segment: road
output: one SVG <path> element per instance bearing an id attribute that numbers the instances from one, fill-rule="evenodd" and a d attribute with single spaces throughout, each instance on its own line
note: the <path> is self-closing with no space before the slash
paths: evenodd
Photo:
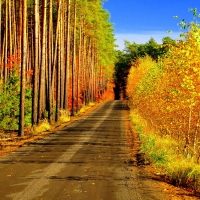
<path id="1" fill-rule="evenodd" d="M 125 162 L 130 158 L 129 149 L 126 138 L 126 125 L 125 121 L 128 120 L 128 112 L 124 101 L 109 101 L 104 103 L 92 113 L 67 126 L 62 130 L 54 133 L 25 147 L 22 147 L 16 151 L 0 159 L 0 199 L 23 200 L 30 200 L 34 199 L 43 200 L 63 200 L 67 199 L 80 200 L 147 200 L 166 199 L 157 180 L 150 180 L 138 171 L 138 168 Z"/>

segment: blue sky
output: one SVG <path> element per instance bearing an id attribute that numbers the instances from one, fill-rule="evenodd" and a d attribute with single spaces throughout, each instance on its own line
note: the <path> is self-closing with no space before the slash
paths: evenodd
<path id="1" fill-rule="evenodd" d="M 193 20 L 192 12 L 189 12 L 189 8 L 196 8 L 200 11 L 200 0 L 108 0 L 106 3 L 105 1 L 102 8 L 107 9 L 111 16 L 110 21 L 114 24 L 116 43 L 119 47 L 117 49 L 124 50 L 124 40 L 127 40 L 131 42 L 135 42 L 139 44 L 146 43 L 152 36 L 158 43 L 162 43 L 162 38 L 168 36 L 174 39 L 178 39 L 181 31 L 180 28 L 177 24 L 184 18 L 188 23 Z M 168 34 L 165 32 L 172 30 L 172 34 Z M 178 16 L 178 19 L 173 18 L 173 16 Z"/>

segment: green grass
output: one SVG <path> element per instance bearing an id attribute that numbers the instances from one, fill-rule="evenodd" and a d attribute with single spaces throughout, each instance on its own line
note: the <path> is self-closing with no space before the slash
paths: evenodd
<path id="1" fill-rule="evenodd" d="M 180 144 L 169 136 L 160 136 L 156 130 L 151 131 L 150 127 L 147 127 L 147 124 L 144 119 L 142 119 L 135 109 L 133 112 L 132 110 L 130 115 L 132 123 L 135 124 L 135 130 L 139 133 L 139 137 L 141 142 L 140 153 L 144 153 L 146 162 L 151 163 L 160 171 L 160 173 L 165 175 L 167 179 L 176 185 L 180 186 L 180 185 L 191 188 L 195 190 L 200 190 L 200 165 L 197 164 L 194 157 L 187 158 L 184 154 L 180 152 L 181 146 L 183 144 Z"/>

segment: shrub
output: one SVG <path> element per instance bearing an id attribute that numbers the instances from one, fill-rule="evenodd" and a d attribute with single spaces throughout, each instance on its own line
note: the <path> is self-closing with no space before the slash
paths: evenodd
<path id="1" fill-rule="evenodd" d="M 41 121 L 39 125 L 38 125 L 33 128 L 34 132 L 35 133 L 39 133 L 50 130 L 51 128 L 51 127 L 47 119 L 46 119 L 42 121 Z"/>
<path id="2" fill-rule="evenodd" d="M 20 94 L 20 77 L 18 74 L 18 69 L 14 69 L 9 73 L 9 77 L 6 82 L 7 83 L 3 83 L 3 80 L 0 81 L 0 128 L 4 130 L 16 130 L 18 129 L 19 119 L 19 114 Z M 27 86 L 25 92 L 25 126 L 27 126 L 31 125 L 32 102 L 32 89 L 27 83 Z"/>

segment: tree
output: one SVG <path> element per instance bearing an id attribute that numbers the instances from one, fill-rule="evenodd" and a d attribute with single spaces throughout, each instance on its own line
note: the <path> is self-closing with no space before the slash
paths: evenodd
<path id="1" fill-rule="evenodd" d="M 65 83 L 64 100 L 64 108 L 68 113 L 68 88 L 69 80 L 68 82 L 69 75 L 70 59 L 70 21 L 71 17 L 70 19 L 71 11 L 71 4 L 70 6 L 71 1 L 69 0 L 67 2 L 67 12 L 66 19 L 67 17 L 66 22 L 66 59 L 65 76 Z"/>
<path id="2" fill-rule="evenodd" d="M 77 10 L 76 6 L 77 6 L 76 0 L 74 0 L 74 19 L 73 34 L 73 52 L 72 67 L 72 87 L 71 85 L 72 91 L 72 104 L 71 113 L 72 117 L 74 115 L 75 105 L 75 81 L 76 65 L 76 30 L 77 26 L 76 28 L 77 22 Z"/>
<path id="3" fill-rule="evenodd" d="M 40 33 L 39 29 L 40 25 L 39 14 L 39 0 L 35 0 L 34 9 L 35 22 L 34 25 L 34 69 L 33 67 L 34 71 L 33 86 L 33 104 L 32 102 L 33 107 L 32 112 L 32 125 L 36 125 L 38 121 L 38 111 L 37 106 L 38 108 L 38 90 L 39 90 L 38 86 L 39 66 L 40 66 L 39 61 L 39 43 Z"/>
<path id="4" fill-rule="evenodd" d="M 24 111 L 25 93 L 25 73 L 27 61 L 27 20 L 26 22 L 27 16 L 27 2 L 26 0 L 22 0 L 22 14 L 24 21 L 23 19 L 22 34 L 22 59 L 21 76 L 21 80 L 20 85 L 21 83 L 20 96 L 20 114 L 19 127 L 19 131 L 18 135 L 20 136 L 24 136 Z"/>

